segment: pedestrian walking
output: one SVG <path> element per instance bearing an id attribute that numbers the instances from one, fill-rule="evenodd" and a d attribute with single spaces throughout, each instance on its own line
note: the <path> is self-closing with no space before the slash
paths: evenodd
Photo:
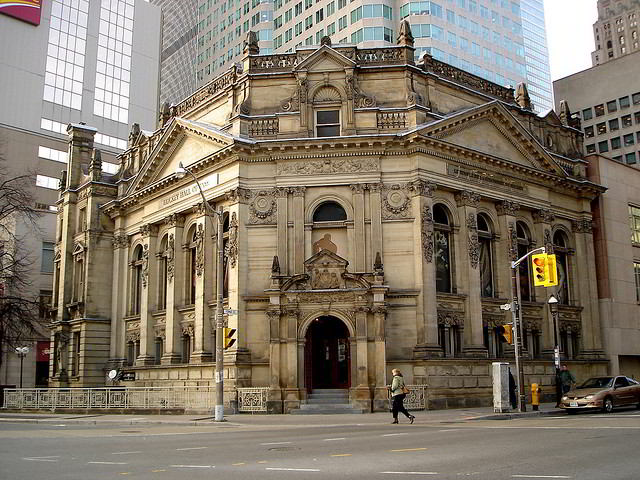
<path id="1" fill-rule="evenodd" d="M 517 403 L 518 405 L 516 391 L 517 390 L 515 380 L 512 374 L 510 369 L 508 370 L 509 380 L 509 399 L 513 410 L 517 409 Z"/>
<path id="2" fill-rule="evenodd" d="M 575 384 L 576 380 L 574 376 L 568 369 L 567 365 L 562 365 L 561 370 L 559 374 L 559 378 L 562 389 L 562 394 L 565 394 L 571 390 L 572 385 Z"/>
<path id="3" fill-rule="evenodd" d="M 403 404 L 404 399 L 409 391 L 405 384 L 403 376 L 399 369 L 392 369 L 393 378 L 392 383 L 388 388 L 389 389 L 392 401 L 392 410 L 393 420 L 392 424 L 398 424 L 398 413 L 401 412 L 409 419 L 411 424 L 414 422 L 415 417 L 407 411 Z"/>

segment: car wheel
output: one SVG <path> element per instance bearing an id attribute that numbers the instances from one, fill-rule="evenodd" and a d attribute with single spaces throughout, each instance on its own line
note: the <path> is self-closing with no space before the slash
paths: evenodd
<path id="1" fill-rule="evenodd" d="M 602 410 L 605 413 L 611 413 L 613 409 L 613 402 L 611 397 L 604 398 Z"/>

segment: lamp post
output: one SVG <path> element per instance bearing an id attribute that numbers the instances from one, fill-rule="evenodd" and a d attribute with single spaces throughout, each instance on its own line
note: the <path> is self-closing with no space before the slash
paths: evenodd
<path id="1" fill-rule="evenodd" d="M 548 298 L 548 303 L 553 320 L 554 336 L 554 357 L 555 373 L 556 395 L 556 406 L 558 406 L 560 402 L 562 393 L 559 379 L 560 367 L 560 359 L 558 327 L 558 323 L 557 319 L 558 313 L 558 299 L 553 294 Z"/>
<path id="2" fill-rule="evenodd" d="M 214 421 L 219 422 L 224 421 L 224 388 L 223 384 L 224 368 L 224 360 L 223 341 L 224 331 L 223 308 L 223 264 L 224 260 L 223 227 L 223 212 L 222 208 L 217 211 L 212 208 L 206 199 L 200 183 L 195 175 L 180 162 L 176 174 L 177 178 L 183 178 L 187 173 L 193 178 L 197 186 L 213 229 L 213 220 L 209 214 L 217 216 L 217 240 L 218 260 L 216 266 L 217 299 L 216 306 L 216 323 L 215 368 L 216 400 L 214 414 Z"/>
<path id="3" fill-rule="evenodd" d="M 24 358 L 28 353 L 30 350 L 28 346 L 24 346 L 20 347 L 16 347 L 15 350 L 16 354 L 19 355 L 20 359 L 20 388 L 24 387 L 23 386 L 23 364 Z"/>

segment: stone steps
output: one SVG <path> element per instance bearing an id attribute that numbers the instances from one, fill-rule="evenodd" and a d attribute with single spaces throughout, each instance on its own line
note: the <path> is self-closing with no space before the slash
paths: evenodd
<path id="1" fill-rule="evenodd" d="M 291 410 L 290 413 L 299 415 L 304 414 L 360 414 L 365 413 L 363 409 L 353 407 L 349 402 L 349 395 L 348 390 L 338 389 L 314 389 L 308 396 L 307 400 L 299 406 L 300 408 Z"/>

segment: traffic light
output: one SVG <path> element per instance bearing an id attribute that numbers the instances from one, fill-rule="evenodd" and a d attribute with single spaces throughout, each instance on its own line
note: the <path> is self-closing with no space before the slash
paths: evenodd
<path id="1" fill-rule="evenodd" d="M 504 325 L 500 325 L 496 327 L 496 329 L 503 339 L 505 341 L 509 343 L 509 344 L 513 344 L 513 326 L 510 324 L 506 324 Z"/>
<path id="2" fill-rule="evenodd" d="M 557 285 L 556 260 L 555 255 L 551 254 L 537 254 L 532 256 L 532 264 L 534 276 L 534 285 L 548 287 Z"/>
<path id="3" fill-rule="evenodd" d="M 225 350 L 229 348 L 235 343 L 236 339 L 234 338 L 233 337 L 237 329 L 233 328 L 224 328 L 224 348 Z"/>

